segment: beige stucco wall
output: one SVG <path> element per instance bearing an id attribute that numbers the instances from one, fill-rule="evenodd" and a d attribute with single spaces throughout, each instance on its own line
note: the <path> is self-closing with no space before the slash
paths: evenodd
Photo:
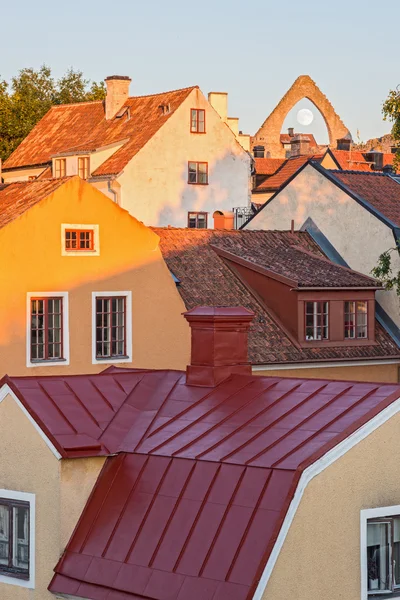
<path id="1" fill-rule="evenodd" d="M 284 600 L 288 599 L 305 600 L 361 600 L 360 578 L 360 513 L 361 509 L 400 505 L 400 462 L 398 458 L 400 415 L 397 414 L 312 480 L 306 489 L 287 536 L 264 594 L 262 600 Z"/>
<path id="2" fill-rule="evenodd" d="M 326 153 L 323 159 L 322 159 L 320 163 L 324 168 L 329 169 L 337 170 L 338 169 L 338 165 L 337 164 L 333 159 L 331 155 L 327 154 Z"/>
<path id="3" fill-rule="evenodd" d="M 273 370 L 257 371 L 253 371 L 253 374 L 259 376 L 271 376 L 317 379 L 342 380 L 349 381 L 364 381 L 394 383 L 399 382 L 399 371 L 400 361 L 396 364 L 379 365 L 324 367 L 310 368 Z"/>
<path id="4" fill-rule="evenodd" d="M 252 202 L 259 205 L 263 204 L 273 196 L 274 192 L 266 192 L 264 193 L 252 193 Z M 288 228 L 290 228 L 290 224 L 289 223 Z"/>
<path id="5" fill-rule="evenodd" d="M 9 183 L 17 181 L 27 181 L 31 177 L 36 177 L 40 175 L 44 171 L 46 167 L 41 167 L 37 168 L 17 169 L 9 172 L 2 171 L 1 176 L 4 180 L 5 183 Z"/>
<path id="6" fill-rule="evenodd" d="M 261 211 L 249 223 L 247 229 L 266 229 L 289 230 L 292 218 L 296 229 L 300 229 L 309 216 L 351 268 L 368 275 L 376 264 L 381 253 L 394 246 L 393 231 L 310 165 L 308 165 Z M 394 291 L 377 291 L 377 299 L 384 309 L 398 326 L 400 326 L 400 300 Z M 400 257 L 392 252 L 392 263 L 395 273 L 400 269 Z"/>
<path id="7" fill-rule="evenodd" d="M 36 515 L 35 528 L 36 550 L 35 589 L 31 590 L 17 586 L 0 582 L 0 600 L 46 600 L 55 597 L 46 590 L 53 575 L 53 570 L 69 539 L 101 469 L 104 462 L 103 458 L 76 459 L 59 461 L 11 396 L 7 395 L 0 405 L 0 489 L 36 494 Z"/>
<path id="8" fill-rule="evenodd" d="M 250 199 L 250 157 L 236 140 L 235 136 L 227 124 L 222 122 L 219 116 L 199 90 L 195 89 L 170 118 L 124 169 L 123 173 L 118 180 L 121 185 L 121 206 L 146 225 L 187 227 L 187 211 L 208 211 L 208 227 L 213 227 L 212 213 L 216 210 L 231 211 L 233 207 L 248 206 Z M 208 162 L 209 174 L 209 185 L 188 185 L 188 161 L 201 161 Z M 198 108 L 206 110 L 206 134 L 194 134 L 190 132 L 190 108 Z"/>
<path id="9" fill-rule="evenodd" d="M 133 341 L 132 362 L 123 365 L 150 368 L 185 368 L 189 360 L 190 344 L 189 326 L 181 315 L 185 307 L 170 273 L 162 258 L 158 245 L 158 236 L 131 217 L 89 184 L 76 177 L 59 188 L 52 196 L 36 205 L 8 226 L 0 230 L 0 263 L 8 266 L 0 271 L 0 375 L 48 375 L 97 372 L 105 368 L 108 362 L 92 365 L 92 292 L 132 291 L 132 335 Z M 27 292 L 59 292 L 69 293 L 70 365 L 45 365 L 26 367 L 27 315 Z M 61 256 L 61 223 L 99 224 L 100 256 Z"/>

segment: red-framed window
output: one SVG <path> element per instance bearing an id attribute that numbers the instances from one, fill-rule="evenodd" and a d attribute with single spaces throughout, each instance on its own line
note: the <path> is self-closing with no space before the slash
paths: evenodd
<path id="1" fill-rule="evenodd" d="M 16 578 L 28 580 L 29 576 L 30 511 L 30 506 L 28 502 L 0 498 L 0 574 L 4 574 Z"/>
<path id="2" fill-rule="evenodd" d="M 90 175 L 90 161 L 89 157 L 78 157 L 78 175 L 83 179 L 87 179 Z"/>
<path id="3" fill-rule="evenodd" d="M 306 341 L 320 341 L 329 339 L 329 302 L 313 301 L 309 301 L 305 303 L 305 337 Z"/>
<path id="4" fill-rule="evenodd" d="M 368 305 L 367 301 L 346 301 L 344 304 L 344 335 L 345 339 L 368 339 Z"/>
<path id="5" fill-rule="evenodd" d="M 96 297 L 96 358 L 113 358 L 126 356 L 126 296 L 114 296 L 110 297 Z"/>
<path id="6" fill-rule="evenodd" d="M 54 163 L 55 169 L 55 178 L 59 178 L 67 176 L 66 175 L 66 159 L 55 159 Z"/>
<path id="7" fill-rule="evenodd" d="M 204 212 L 188 212 L 188 228 L 207 228 L 207 223 L 208 213 Z"/>
<path id="8" fill-rule="evenodd" d="M 191 129 L 190 129 L 192 133 L 206 133 L 205 124 L 205 109 L 193 109 L 192 107 L 191 112 Z"/>
<path id="9" fill-rule="evenodd" d="M 189 161 L 188 164 L 188 183 L 191 184 L 208 185 L 208 162 L 199 162 Z"/>
<path id="10" fill-rule="evenodd" d="M 50 360 L 63 359 L 63 301 L 62 297 L 47 297 L 45 298 L 31 298 L 31 322 L 30 326 L 31 332 L 31 361 Z"/>
<path id="11" fill-rule="evenodd" d="M 92 229 L 84 230 L 78 230 L 67 229 L 65 232 L 65 251 L 94 251 L 94 232 Z"/>

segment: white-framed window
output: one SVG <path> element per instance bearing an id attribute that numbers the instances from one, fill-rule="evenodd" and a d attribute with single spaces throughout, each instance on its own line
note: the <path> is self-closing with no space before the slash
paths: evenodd
<path id="1" fill-rule="evenodd" d="M 365 600 L 381 595 L 400 595 L 400 505 L 388 507 L 383 507 L 372 509 L 362 510 L 360 516 L 361 538 L 361 599 Z"/>
<path id="2" fill-rule="evenodd" d="M 100 249 L 99 224 L 65 224 L 61 224 L 61 252 L 62 256 L 100 256 Z"/>
<path id="3" fill-rule="evenodd" d="M 132 362 L 132 291 L 99 291 L 97 292 L 92 292 L 92 363 L 95 364 Z"/>
<path id="4" fill-rule="evenodd" d="M 61 178 L 66 176 L 66 160 L 65 158 L 61 158 L 59 159 L 55 159 L 54 162 L 54 177 L 57 178 Z"/>
<path id="5" fill-rule="evenodd" d="M 69 365 L 70 358 L 69 353 L 69 313 L 68 292 L 28 292 L 27 298 L 26 367 L 61 365 Z"/>
<path id="6" fill-rule="evenodd" d="M 4 583 L 32 589 L 35 587 L 35 495 L 30 493 L 0 489 L 0 583 Z"/>
<path id="7" fill-rule="evenodd" d="M 321 301 L 307 301 L 305 304 L 305 337 L 306 341 L 319 341 L 329 339 L 329 303 Z"/>

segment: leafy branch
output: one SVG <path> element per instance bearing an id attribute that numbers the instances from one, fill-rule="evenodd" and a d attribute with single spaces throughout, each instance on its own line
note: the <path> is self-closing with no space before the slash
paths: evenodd
<path id="1" fill-rule="evenodd" d="M 392 261 L 392 256 L 393 252 L 400 253 L 400 240 L 396 240 L 396 246 L 387 250 L 380 255 L 377 265 L 371 271 L 372 276 L 378 280 L 384 287 L 387 290 L 395 289 L 398 296 L 400 296 L 400 270 L 397 273 L 393 272 Z"/>

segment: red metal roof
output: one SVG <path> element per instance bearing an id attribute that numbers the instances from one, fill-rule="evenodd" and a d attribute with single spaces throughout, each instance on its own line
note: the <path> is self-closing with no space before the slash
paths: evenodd
<path id="1" fill-rule="evenodd" d="M 113 368 L 99 375 L 72 377 L 11 378 L 6 380 L 33 415 L 41 414 L 40 423 L 58 445 L 68 436 L 69 447 L 84 434 L 101 441 L 104 453 L 120 453 L 108 459 L 56 571 L 49 589 L 55 593 L 96 600 L 201 600 L 246 600 L 251 598 L 273 547 L 302 471 L 399 397 L 400 386 L 396 385 L 233 375 L 215 388 L 188 387 L 181 372 L 120 370 Z"/>

